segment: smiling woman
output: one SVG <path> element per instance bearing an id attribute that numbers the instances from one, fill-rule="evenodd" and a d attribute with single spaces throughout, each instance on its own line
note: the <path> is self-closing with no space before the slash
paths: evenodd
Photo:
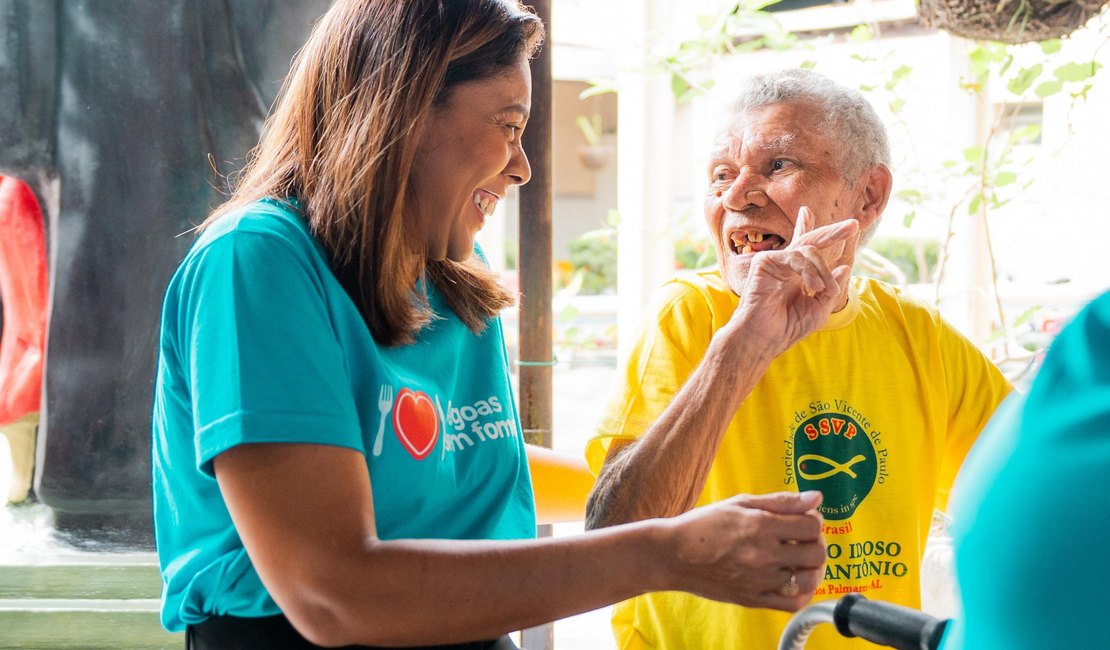
<path id="1" fill-rule="evenodd" d="M 471 254 L 475 235 L 511 186 L 526 183 L 530 177 L 530 169 L 520 139 L 530 111 L 531 79 L 527 60 L 522 60 L 486 82 L 464 84 L 440 105 L 434 106 L 428 123 L 421 134 L 413 171 L 413 197 L 419 213 L 431 216 L 432 221 L 424 224 L 429 259 L 465 260 Z"/>
<path id="2" fill-rule="evenodd" d="M 643 522 L 590 535 L 537 541 L 535 484 L 571 497 L 551 500 L 559 515 L 581 516 L 590 479 L 582 462 L 527 448 L 521 435 L 498 312 L 513 299 L 486 266 L 474 243 L 475 234 L 510 186 L 528 182 L 530 170 L 520 140 L 531 110 L 529 60 L 544 35 L 541 21 L 514 0 L 338 0 L 318 24 L 299 56 L 233 197 L 210 216 L 168 287 L 163 313 L 153 420 L 155 532 L 164 583 L 162 621 L 170 631 L 186 630 L 190 648 L 308 648 L 354 644 L 416 647 L 513 648 L 505 633 L 658 589 L 689 590 L 730 602 L 797 609 L 810 597 L 804 590 L 782 595 L 779 567 L 816 568 L 823 560 L 816 494 L 742 497 L 668 521 Z"/>

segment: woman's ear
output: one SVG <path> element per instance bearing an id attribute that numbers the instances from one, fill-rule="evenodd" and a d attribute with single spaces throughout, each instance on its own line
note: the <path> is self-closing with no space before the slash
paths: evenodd
<path id="1" fill-rule="evenodd" d="M 859 221 L 861 231 L 865 230 L 878 221 L 884 210 L 889 199 L 892 186 L 892 176 L 888 167 L 884 164 L 880 164 L 871 168 L 866 174 L 862 196 L 863 204 L 855 218 Z"/>

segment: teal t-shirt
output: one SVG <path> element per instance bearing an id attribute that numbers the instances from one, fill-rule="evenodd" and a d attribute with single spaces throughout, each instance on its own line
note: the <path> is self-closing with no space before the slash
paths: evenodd
<path id="1" fill-rule="evenodd" d="M 389 348 L 377 345 L 355 306 L 331 272 L 324 253 L 293 204 L 265 199 L 224 217 L 203 232 L 171 280 L 164 303 L 153 417 L 153 480 L 155 535 L 163 579 L 162 625 L 173 632 L 217 614 L 256 618 L 280 613 L 254 569 L 235 530 L 212 472 L 213 457 L 239 444 L 264 442 L 311 443 L 348 447 L 364 454 L 369 468 L 379 538 L 505 539 L 534 537 L 535 512 L 523 440 L 510 383 L 500 319 L 492 319 L 482 334 L 476 336 L 455 316 L 431 282 L 426 288 L 430 305 L 439 317 L 421 331 L 413 345 Z"/>
<path id="2" fill-rule="evenodd" d="M 1102 620 L 1107 611 L 1106 581 L 1110 574 L 1110 517 L 1107 505 L 1110 492 L 1110 292 L 1093 301 L 1057 336 L 1024 400 L 1015 395 L 1004 403 L 969 455 L 954 490 L 954 537 L 957 580 L 963 609 L 949 629 L 942 648 L 977 650 L 1029 648 L 1110 648 L 1110 629 Z"/>

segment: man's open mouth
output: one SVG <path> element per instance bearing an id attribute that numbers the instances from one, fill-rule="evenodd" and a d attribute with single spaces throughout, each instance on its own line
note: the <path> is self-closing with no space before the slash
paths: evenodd
<path id="1" fill-rule="evenodd" d="M 728 237 L 730 247 L 733 253 L 741 255 L 781 249 L 786 246 L 786 242 L 781 236 L 771 233 L 767 233 L 744 231 L 734 231 Z"/>

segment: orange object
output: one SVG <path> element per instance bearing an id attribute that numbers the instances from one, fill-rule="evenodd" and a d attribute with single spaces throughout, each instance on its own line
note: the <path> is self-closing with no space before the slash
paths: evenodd
<path id="1" fill-rule="evenodd" d="M 46 265 L 45 235 L 41 210 L 32 190 L 23 182 L 15 178 L 0 176 L 0 298 L 3 304 L 3 328 L 0 337 L 0 425 L 5 425 L 40 409 L 46 329 L 46 315 L 48 284 Z"/>
<path id="2" fill-rule="evenodd" d="M 583 458 L 528 444 L 527 451 L 537 514 L 537 524 L 548 524 L 581 521 L 585 518 L 586 502 L 595 480 Z"/>

